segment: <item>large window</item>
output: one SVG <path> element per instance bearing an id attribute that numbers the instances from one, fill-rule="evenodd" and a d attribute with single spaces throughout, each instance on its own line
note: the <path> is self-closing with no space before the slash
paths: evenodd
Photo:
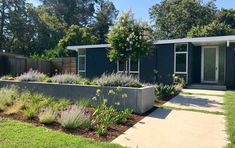
<path id="1" fill-rule="evenodd" d="M 129 62 L 130 75 L 131 74 L 138 77 L 139 75 L 140 66 L 140 62 L 139 60 L 135 61 L 137 60 L 133 60 L 129 59 L 128 63 Z M 117 64 L 117 71 L 120 72 L 126 72 L 128 69 L 127 65 L 128 67 L 127 61 L 118 61 Z"/>
<path id="2" fill-rule="evenodd" d="M 86 49 L 79 49 L 78 52 L 78 74 L 85 77 L 86 75 Z"/>
<path id="3" fill-rule="evenodd" d="M 188 71 L 188 44 L 186 43 L 181 43 L 179 44 L 175 44 L 174 57 L 174 72 L 175 76 L 182 78 L 184 78 L 186 83 L 187 83 Z"/>

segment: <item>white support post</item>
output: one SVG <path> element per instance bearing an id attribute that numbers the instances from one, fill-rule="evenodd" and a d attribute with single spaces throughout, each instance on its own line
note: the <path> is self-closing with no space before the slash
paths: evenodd
<path id="1" fill-rule="evenodd" d="M 227 47 L 231 46 L 230 45 L 230 41 L 227 41 Z"/>

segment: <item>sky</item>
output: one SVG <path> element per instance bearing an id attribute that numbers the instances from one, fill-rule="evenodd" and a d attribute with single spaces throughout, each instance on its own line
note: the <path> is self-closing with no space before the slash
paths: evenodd
<path id="1" fill-rule="evenodd" d="M 149 8 L 155 4 L 158 3 L 160 3 L 161 0 L 112 0 L 116 7 L 120 12 L 125 11 L 130 9 L 134 12 L 136 20 L 137 19 L 145 20 L 149 21 Z M 216 6 L 219 8 L 234 8 L 235 10 L 235 0 L 217 0 L 216 2 Z M 39 0 L 27 0 L 35 5 L 39 5 Z M 204 2 L 208 2 L 208 0 L 203 0 Z"/>

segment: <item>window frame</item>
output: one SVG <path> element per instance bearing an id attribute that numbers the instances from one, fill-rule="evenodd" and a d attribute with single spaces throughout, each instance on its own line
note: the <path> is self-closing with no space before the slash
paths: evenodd
<path id="1" fill-rule="evenodd" d="M 189 47 L 188 43 L 175 43 L 174 46 L 174 75 L 186 75 L 186 79 L 185 81 L 187 84 L 188 80 L 188 53 Z M 186 71 L 177 71 L 177 66 L 176 68 L 177 62 L 176 64 L 177 60 L 176 59 L 177 55 L 181 55 L 180 54 L 186 55 L 186 64 L 185 62 L 186 66 Z M 187 47 L 186 51 L 176 51 L 177 45 L 178 45 L 180 44 L 186 44 L 187 46 Z M 174 81 L 175 83 L 175 80 Z"/>
<path id="2" fill-rule="evenodd" d="M 83 73 L 85 73 L 85 77 L 86 75 L 86 49 L 78 49 L 77 53 L 78 55 L 77 54 L 78 60 L 78 67 L 77 65 L 78 70 L 78 74 Z M 79 63 L 80 59 L 80 58 L 84 58 L 85 62 L 84 60 L 84 70 L 80 70 L 80 61 Z M 79 50 L 85 50 L 85 54 L 80 55 Z"/>
<path id="3" fill-rule="evenodd" d="M 131 71 L 131 58 L 129 58 L 128 63 L 129 61 L 129 66 L 130 74 L 138 74 L 138 78 L 140 74 L 140 61 L 138 58 L 138 70 L 136 71 Z M 121 61 L 117 60 L 117 70 L 118 74 L 120 71 L 121 73 L 126 72 L 121 70 L 119 68 L 119 62 Z M 127 61 L 123 63 L 125 63 L 126 71 L 128 67 L 127 68 Z"/>

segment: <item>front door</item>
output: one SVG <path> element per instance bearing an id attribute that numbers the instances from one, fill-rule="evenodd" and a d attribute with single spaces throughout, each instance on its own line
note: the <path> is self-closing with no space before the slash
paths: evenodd
<path id="1" fill-rule="evenodd" d="M 218 61 L 219 55 L 218 57 L 219 52 L 218 47 L 211 46 L 207 46 L 202 48 L 202 68 L 201 79 L 202 83 L 218 83 Z"/>

